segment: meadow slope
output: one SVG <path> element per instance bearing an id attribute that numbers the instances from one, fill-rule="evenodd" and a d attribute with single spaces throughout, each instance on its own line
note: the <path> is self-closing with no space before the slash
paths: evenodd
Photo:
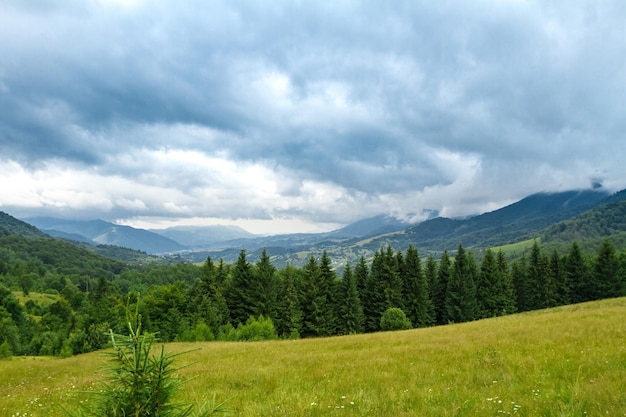
<path id="1" fill-rule="evenodd" d="M 227 405 L 243 416 L 502 416 L 625 416 L 626 410 L 626 297 L 454 325 L 414 330 L 306 340 L 245 343 L 178 343 L 165 345 L 169 352 L 191 351 L 177 358 L 177 364 L 185 367 L 178 373 L 187 382 L 177 396 L 181 401 L 200 403 L 216 394 L 218 401 L 230 398 Z M 0 416 L 63 416 L 62 406 L 70 408 L 80 401 L 89 401 L 89 392 L 99 388 L 106 358 L 100 351 L 66 359 L 40 358 L 17 358 L 0 362 Z"/>

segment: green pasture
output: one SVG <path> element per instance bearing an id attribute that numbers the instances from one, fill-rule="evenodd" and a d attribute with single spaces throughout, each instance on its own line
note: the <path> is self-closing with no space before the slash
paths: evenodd
<path id="1" fill-rule="evenodd" d="M 202 403 L 216 395 L 218 401 L 228 399 L 227 406 L 242 416 L 620 416 L 626 416 L 626 297 L 465 323 L 424 329 L 297 341 L 181 343 L 167 344 L 166 350 L 173 353 L 189 352 L 177 358 L 180 377 L 186 381 L 177 397 L 181 402 Z M 91 401 L 91 392 L 100 389 L 107 358 L 101 351 L 65 359 L 20 357 L 0 362 L 0 416 L 64 416 L 63 407 L 71 409 L 82 401 Z"/>

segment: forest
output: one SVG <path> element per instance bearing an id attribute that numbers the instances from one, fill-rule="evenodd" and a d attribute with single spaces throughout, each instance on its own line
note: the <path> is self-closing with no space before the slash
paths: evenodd
<path id="1" fill-rule="evenodd" d="M 626 250 L 617 251 L 609 239 L 604 240 L 596 252 L 584 252 L 576 241 L 565 254 L 547 250 L 536 240 L 525 253 L 509 260 L 502 250 L 486 249 L 478 260 L 473 252 L 459 244 L 457 250 L 434 255 L 421 256 L 416 247 L 409 245 L 403 252 L 388 245 L 380 248 L 371 259 L 361 258 L 355 265 L 342 265 L 341 273 L 325 251 L 319 258 L 311 256 L 303 267 L 276 268 L 264 249 L 258 259 L 250 260 L 242 249 L 235 264 L 209 258 L 201 265 L 186 263 L 160 264 L 131 264 L 104 258 L 57 239 L 24 237 L 8 234 L 0 237 L 0 357 L 19 355 L 69 356 L 105 348 L 109 342 L 108 329 L 124 334 L 127 310 L 139 309 L 146 331 L 156 333 L 160 341 L 259 340 L 281 338 L 306 338 L 444 325 L 563 305 L 626 295 Z"/>

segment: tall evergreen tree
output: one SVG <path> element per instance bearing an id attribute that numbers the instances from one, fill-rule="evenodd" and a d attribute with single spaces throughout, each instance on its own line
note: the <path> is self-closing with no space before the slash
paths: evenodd
<path id="1" fill-rule="evenodd" d="M 572 290 L 570 297 L 572 303 L 578 303 L 593 300 L 593 286 L 590 277 L 590 273 L 583 256 L 581 249 L 577 242 L 573 242 L 570 250 L 566 258 L 564 267 L 565 273 L 571 284 Z"/>
<path id="2" fill-rule="evenodd" d="M 555 281 L 557 290 L 557 305 L 566 305 L 570 303 L 571 285 L 568 275 L 565 272 L 563 261 L 556 249 L 554 249 L 550 257 L 550 268 L 552 272 L 554 281 Z"/>
<path id="3" fill-rule="evenodd" d="M 366 292 L 366 284 L 368 280 L 369 270 L 364 256 L 361 256 L 358 262 L 355 267 L 354 272 L 355 279 L 358 292 L 363 304 L 363 299 Z"/>
<path id="4" fill-rule="evenodd" d="M 542 287 L 540 302 L 540 308 L 546 308 L 558 306 L 558 288 L 556 280 L 556 272 L 552 269 L 550 260 L 546 255 L 542 255 L 540 261 L 540 267 L 541 289 Z"/>
<path id="5" fill-rule="evenodd" d="M 535 240 L 531 249 L 527 272 L 527 279 L 529 287 L 528 296 L 528 309 L 533 310 L 538 309 L 543 307 L 544 292 L 545 288 L 543 288 L 543 275 L 545 272 L 542 268 L 542 253 L 538 242 Z"/>
<path id="6" fill-rule="evenodd" d="M 349 262 L 344 269 L 340 286 L 338 301 L 340 310 L 338 330 L 340 334 L 350 334 L 363 332 L 364 328 L 364 317 L 356 283 L 356 278 L 353 274 Z"/>
<path id="7" fill-rule="evenodd" d="M 521 257 L 513 262 L 511 268 L 511 274 L 517 302 L 517 311 L 521 312 L 530 310 L 529 298 L 530 288 L 527 277 L 527 261 L 525 255 L 522 255 Z"/>
<path id="8" fill-rule="evenodd" d="M 594 263 L 593 277 L 594 287 L 594 299 L 610 298 L 617 297 L 624 295 L 624 279 L 619 273 L 620 271 L 618 259 L 613 245 L 610 240 L 605 239 L 599 249 L 598 254 Z"/>
<path id="9" fill-rule="evenodd" d="M 288 264 L 283 270 L 279 271 L 281 278 L 279 281 L 278 315 L 274 321 L 277 332 L 282 337 L 286 337 L 295 339 L 300 337 L 302 329 L 302 323 L 303 315 L 298 294 L 299 285 L 298 274 L 299 270 Z"/>
<path id="10" fill-rule="evenodd" d="M 475 284 L 476 270 L 475 263 L 472 256 L 466 252 L 461 243 L 458 248 L 451 274 L 448 282 L 446 294 L 446 308 L 448 320 L 455 323 L 470 321 L 476 318 L 477 311 L 476 288 Z"/>
<path id="11" fill-rule="evenodd" d="M 276 317 L 277 303 L 277 294 L 276 269 L 272 263 L 264 247 L 254 270 L 255 274 L 256 297 L 254 317 L 262 316 L 273 319 Z"/>
<path id="12" fill-rule="evenodd" d="M 322 293 L 325 305 L 323 313 L 323 323 L 322 325 L 323 331 L 322 335 L 327 336 L 336 334 L 337 330 L 337 325 L 338 305 L 336 302 L 336 297 L 338 286 L 338 280 L 330 259 L 325 249 L 320 260 L 320 280 L 321 284 L 320 288 Z"/>
<path id="13" fill-rule="evenodd" d="M 322 282 L 321 274 L 319 266 L 314 256 L 311 256 L 308 263 L 303 268 L 303 277 L 301 299 L 301 307 L 303 314 L 302 336 L 307 337 L 326 336 L 325 320 L 326 310 L 328 308 L 324 286 Z"/>
<path id="14" fill-rule="evenodd" d="M 257 309 L 256 299 L 257 295 L 252 268 L 247 260 L 245 248 L 240 251 L 238 259 L 232 271 L 232 278 L 227 295 L 227 300 L 231 318 L 233 325 L 245 324 L 249 317 L 256 317 Z"/>
<path id="15" fill-rule="evenodd" d="M 502 314 L 511 314 L 517 312 L 515 291 L 512 277 L 503 251 L 499 249 L 497 256 L 497 261 L 496 259 L 498 273 L 501 277 L 499 280 L 502 285 L 501 294 L 502 292 L 502 303 L 500 307 Z"/>
<path id="16" fill-rule="evenodd" d="M 486 249 L 481 265 L 479 277 L 476 287 L 477 300 L 479 315 L 482 318 L 494 317 L 502 314 L 501 306 L 504 294 L 502 294 L 503 289 L 502 276 L 499 272 L 496 258 L 491 249 Z"/>
<path id="17" fill-rule="evenodd" d="M 438 283 L 436 287 L 433 287 L 433 292 L 432 296 L 435 312 L 436 324 L 445 324 L 449 322 L 446 304 L 446 298 L 448 283 L 450 279 L 451 269 L 451 262 L 447 250 L 444 250 L 439 262 L 437 273 L 437 279 Z"/>
<path id="18" fill-rule="evenodd" d="M 409 245 L 403 264 L 404 264 L 404 311 L 414 327 L 425 327 L 434 324 L 434 307 L 431 300 L 429 292 L 429 284 L 421 266 L 421 260 L 418 251 L 413 245 Z"/>

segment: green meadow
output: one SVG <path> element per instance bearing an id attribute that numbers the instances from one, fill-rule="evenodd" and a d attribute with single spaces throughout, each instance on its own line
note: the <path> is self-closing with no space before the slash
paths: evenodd
<path id="1" fill-rule="evenodd" d="M 202 403 L 216 395 L 218 401 L 227 400 L 227 406 L 241 416 L 576 416 L 626 416 L 626 297 L 453 325 L 404 331 L 294 341 L 182 343 L 167 344 L 166 350 L 173 353 L 188 352 L 177 357 L 178 373 L 185 383 L 176 398 L 183 403 Z M 101 351 L 69 358 L 14 357 L 0 362 L 0 416 L 64 416 L 63 407 L 73 409 L 79 402 L 90 401 L 90 392 L 100 389 L 107 358 Z"/>

